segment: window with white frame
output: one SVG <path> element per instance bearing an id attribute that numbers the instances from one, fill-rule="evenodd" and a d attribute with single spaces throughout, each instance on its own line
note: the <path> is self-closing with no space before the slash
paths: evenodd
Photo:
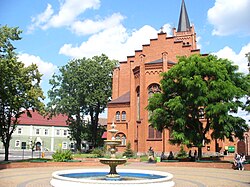
<path id="1" fill-rule="evenodd" d="M 40 129 L 36 129 L 36 135 L 39 135 L 40 133 Z"/>
<path id="2" fill-rule="evenodd" d="M 67 149 L 67 142 L 62 142 L 62 149 Z"/>
<path id="3" fill-rule="evenodd" d="M 64 136 L 67 136 L 68 132 L 69 131 L 65 130 L 63 132 Z"/>
<path id="4" fill-rule="evenodd" d="M 122 111 L 122 118 L 121 116 L 122 120 L 122 121 L 126 121 L 126 112 L 124 111 Z"/>
<path id="5" fill-rule="evenodd" d="M 20 140 L 16 140 L 15 143 L 15 147 L 20 147 L 20 143 L 21 145 Z"/>
<path id="6" fill-rule="evenodd" d="M 120 112 L 118 110 L 116 113 L 116 121 L 120 121 Z"/>
<path id="7" fill-rule="evenodd" d="M 22 128 L 18 128 L 18 132 L 17 130 L 18 134 L 22 134 Z"/>
<path id="8" fill-rule="evenodd" d="M 126 135 L 123 133 L 119 133 L 115 136 L 116 140 L 121 140 L 121 145 L 124 146 L 126 145 Z"/>
<path id="9" fill-rule="evenodd" d="M 58 128 L 56 131 L 56 135 L 60 135 L 60 130 Z"/>
<path id="10" fill-rule="evenodd" d="M 44 135 L 48 135 L 49 134 L 49 130 L 47 129 L 44 130 Z"/>

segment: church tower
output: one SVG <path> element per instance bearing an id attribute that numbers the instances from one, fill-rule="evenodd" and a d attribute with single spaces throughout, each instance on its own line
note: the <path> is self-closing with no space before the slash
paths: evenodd
<path id="1" fill-rule="evenodd" d="M 196 40 L 196 35 L 194 27 L 194 25 L 191 26 L 190 23 L 187 12 L 185 2 L 186 1 L 182 0 L 181 8 L 180 13 L 178 25 L 177 32 L 175 27 L 174 29 L 173 27 L 173 35 L 176 39 L 176 42 L 183 42 L 183 46 L 191 46 L 193 50 L 197 49 Z"/>
<path id="2" fill-rule="evenodd" d="M 108 119 L 107 124 L 109 129 L 111 124 L 114 123 L 118 131 L 114 138 L 122 140 L 122 145 L 117 147 L 119 152 L 124 152 L 126 145 L 129 141 L 132 149 L 138 153 L 145 154 L 149 147 L 153 147 L 155 152 L 159 153 L 172 151 L 177 152 L 179 151 L 179 147 L 168 143 L 171 138 L 171 132 L 166 129 L 162 132 L 159 131 L 151 127 L 149 121 L 149 114 L 146 109 L 149 99 L 153 94 L 161 91 L 160 89 L 161 73 L 169 71 L 172 67 L 178 63 L 178 56 L 189 56 L 193 54 L 200 54 L 200 50 L 196 47 L 196 35 L 194 29 L 190 24 L 184 0 L 182 0 L 179 21 L 177 30 L 173 28 L 173 36 L 169 36 L 163 31 L 157 34 L 157 38 L 150 39 L 149 44 L 143 44 L 141 50 L 135 50 L 134 55 L 127 57 L 127 60 L 120 62 L 118 67 L 115 68 L 113 73 L 112 94 L 112 100 L 108 104 Z M 109 134 L 107 139 L 111 138 Z"/>

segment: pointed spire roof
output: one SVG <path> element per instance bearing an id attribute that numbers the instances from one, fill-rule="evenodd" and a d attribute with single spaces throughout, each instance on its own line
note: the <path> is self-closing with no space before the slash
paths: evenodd
<path id="1" fill-rule="evenodd" d="M 182 0 L 182 2 L 180 14 L 178 26 L 177 32 L 188 31 L 190 28 L 190 24 L 186 8 L 184 0 Z"/>

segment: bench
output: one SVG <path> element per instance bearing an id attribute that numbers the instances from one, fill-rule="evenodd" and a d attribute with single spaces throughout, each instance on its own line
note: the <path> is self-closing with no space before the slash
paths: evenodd
<path id="1" fill-rule="evenodd" d="M 213 163 L 215 161 L 211 160 L 197 160 L 194 162 L 207 163 Z"/>
<path id="2" fill-rule="evenodd" d="M 163 160 L 160 162 L 179 162 L 179 160 Z"/>
<path id="3" fill-rule="evenodd" d="M 47 162 L 47 160 L 30 160 L 31 163 L 43 163 Z"/>

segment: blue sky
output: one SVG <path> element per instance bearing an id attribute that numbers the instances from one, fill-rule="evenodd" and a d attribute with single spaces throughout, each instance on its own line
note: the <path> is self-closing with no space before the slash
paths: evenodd
<path id="1" fill-rule="evenodd" d="M 44 74 L 41 85 L 46 95 L 47 92 L 50 87 L 48 81 L 53 73 L 57 71 L 57 68 L 64 65 L 72 58 L 86 57 L 90 57 L 104 53 L 111 58 L 123 61 L 130 55 L 134 55 L 134 50 L 141 49 L 141 45 L 149 43 L 149 38 L 155 38 L 161 27 L 164 27 L 164 31 L 170 36 L 172 27 L 177 27 L 181 3 L 181 0 L 160 0 L 156 1 L 144 0 L 0 0 L 0 24 L 14 27 L 18 26 L 23 31 L 22 35 L 22 40 L 14 43 L 17 52 L 21 61 L 28 65 L 33 62 L 38 65 L 40 72 Z M 247 61 L 244 54 L 250 51 L 250 0 L 185 0 L 186 6 L 191 24 L 194 24 L 201 53 L 213 53 L 223 58 L 228 58 L 237 64 L 242 72 L 247 73 Z"/>

